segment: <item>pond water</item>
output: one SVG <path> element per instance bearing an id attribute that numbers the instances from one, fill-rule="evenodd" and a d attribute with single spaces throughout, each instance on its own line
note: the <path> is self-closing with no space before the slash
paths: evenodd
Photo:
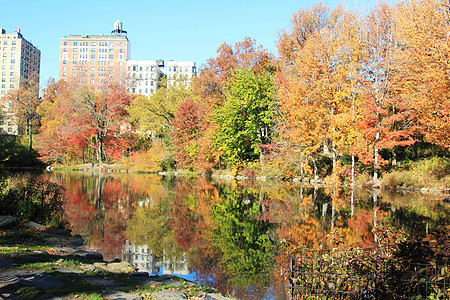
<path id="1" fill-rule="evenodd" d="M 224 294 L 229 294 L 241 299 L 285 299 L 283 271 L 286 256 L 292 248 L 304 245 L 318 249 L 325 249 L 337 241 L 351 247 L 372 247 L 379 237 L 371 230 L 376 226 L 380 228 L 398 228 L 413 236 L 424 236 L 440 226 L 449 224 L 448 219 L 449 206 L 441 201 L 444 196 L 435 194 L 353 191 L 344 189 L 337 191 L 285 182 L 260 182 L 212 181 L 206 178 L 168 178 L 156 175 L 110 174 L 93 174 L 73 172 L 49 172 L 45 177 L 66 187 L 65 215 L 73 234 L 80 234 L 85 240 L 85 250 L 101 252 L 106 260 L 122 259 L 151 274 L 173 274 L 217 289 Z"/>

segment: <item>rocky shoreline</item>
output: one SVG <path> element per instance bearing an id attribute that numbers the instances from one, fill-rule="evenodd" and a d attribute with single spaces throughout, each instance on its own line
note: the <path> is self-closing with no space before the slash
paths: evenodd
<path id="1" fill-rule="evenodd" d="M 84 251 L 78 249 L 83 243 L 81 236 L 71 234 L 70 230 L 48 228 L 33 222 L 19 223 L 17 217 L 5 216 L 0 216 L 0 299 L 122 299 L 126 300 L 143 299 L 158 299 L 162 300 L 195 299 L 229 300 L 234 298 L 226 297 L 209 288 L 185 280 L 174 276 L 151 276 L 146 272 L 139 272 L 135 267 L 124 261 L 118 260 L 109 262 L 104 260 L 100 253 Z"/>

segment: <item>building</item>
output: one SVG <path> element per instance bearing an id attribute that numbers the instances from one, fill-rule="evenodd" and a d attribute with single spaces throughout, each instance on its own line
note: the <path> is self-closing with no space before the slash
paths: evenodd
<path id="1" fill-rule="evenodd" d="M 168 86 L 172 84 L 179 78 L 183 80 L 183 82 L 187 83 L 191 81 L 192 77 L 196 76 L 196 66 L 195 62 L 187 61 L 180 62 L 172 60 L 168 61 L 166 68 L 163 60 L 151 61 L 138 61 L 132 60 L 127 62 L 127 89 L 130 94 L 140 94 L 149 97 L 159 88 L 158 81 L 160 77 L 166 77 Z"/>
<path id="2" fill-rule="evenodd" d="M 182 78 L 184 82 L 189 82 L 197 73 L 196 66 L 195 62 L 189 61 L 177 61 L 169 60 L 166 67 L 163 71 L 164 75 L 168 78 L 168 85 L 173 84 L 178 77 L 178 79 Z"/>
<path id="3" fill-rule="evenodd" d="M 41 53 L 35 46 L 24 38 L 19 29 L 13 33 L 7 34 L 5 29 L 0 28 L 0 66 L 1 72 L 0 95 L 1 100 L 9 89 L 18 89 L 21 85 L 28 84 L 34 84 L 39 87 L 40 75 L 40 63 Z M 2 114 L 3 118 L 0 121 L 0 132 L 11 134 L 18 134 L 18 125 L 15 120 L 13 112 L 11 111 L 12 103 L 4 103 L 2 100 Z M 38 89 L 35 90 L 38 94 Z"/>
<path id="4" fill-rule="evenodd" d="M 126 79 L 127 89 L 128 93 L 133 94 L 140 94 L 149 97 L 154 93 L 155 93 L 158 87 L 158 81 L 162 74 L 160 67 L 164 67 L 164 63 L 162 60 L 154 61 L 141 61 L 129 60 L 127 62 Z"/>
<path id="5" fill-rule="evenodd" d="M 88 84 L 99 90 L 107 84 L 111 82 L 116 82 L 120 84 L 125 84 L 126 80 L 126 63 L 131 57 L 130 43 L 127 37 L 127 32 L 122 29 L 122 22 L 116 21 L 111 35 L 72 35 L 60 39 L 59 79 L 67 79 L 71 78 L 76 81 L 83 84 Z"/>

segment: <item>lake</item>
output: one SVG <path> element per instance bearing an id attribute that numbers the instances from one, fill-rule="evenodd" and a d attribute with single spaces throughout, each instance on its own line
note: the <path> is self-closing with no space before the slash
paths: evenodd
<path id="1" fill-rule="evenodd" d="M 293 249 L 305 246 L 315 249 L 328 249 L 337 243 L 350 247 L 371 248 L 377 243 L 386 228 L 405 231 L 411 236 L 425 236 L 437 228 L 448 225 L 449 205 L 442 202 L 443 195 L 406 192 L 378 191 L 321 188 L 289 182 L 253 181 L 215 181 L 204 177 L 192 178 L 151 175 L 107 173 L 101 174 L 74 172 L 51 172 L 44 174 L 48 179 L 66 187 L 65 216 L 73 234 L 80 234 L 85 240 L 84 250 L 101 252 L 106 260 L 123 259 L 151 275 L 173 274 L 215 288 L 221 292 L 242 299 L 284 299 L 286 294 L 284 277 L 286 258 Z"/>

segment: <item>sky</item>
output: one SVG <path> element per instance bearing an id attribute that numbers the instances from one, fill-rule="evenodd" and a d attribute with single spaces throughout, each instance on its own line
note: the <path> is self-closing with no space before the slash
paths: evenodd
<path id="1" fill-rule="evenodd" d="M 188 1 L 174 0 L 133 0 L 123 1 L 111 0 L 107 1 L 85 0 L 72 1 L 50 0 L 28 0 L 16 1 L 0 0 L 0 28 L 4 28 L 8 34 L 20 29 L 23 36 L 41 51 L 41 88 L 45 86 L 49 77 L 58 79 L 59 49 L 59 42 L 61 38 L 71 35 L 84 35 L 111 34 L 115 21 L 120 20 L 123 24 L 123 30 L 127 30 L 131 48 L 131 60 L 157 60 L 194 61 L 199 69 L 208 59 L 217 57 L 217 49 L 224 43 L 233 45 L 247 37 L 254 39 L 256 43 L 276 55 L 276 43 L 280 30 L 290 30 L 290 20 L 294 13 L 303 8 L 310 8 L 319 1 L 313 0 L 234 0 L 220 1 L 192 0 Z M 321 1 L 331 8 L 336 6 L 338 0 Z"/>

